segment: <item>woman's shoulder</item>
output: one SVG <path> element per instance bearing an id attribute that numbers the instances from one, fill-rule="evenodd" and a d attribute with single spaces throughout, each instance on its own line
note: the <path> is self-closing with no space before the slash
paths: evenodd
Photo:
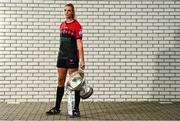
<path id="1" fill-rule="evenodd" d="M 76 22 L 74 22 L 77 26 L 81 27 L 81 25 L 77 20 L 73 20 Z"/>
<path id="2" fill-rule="evenodd" d="M 61 21 L 59 25 L 60 28 L 65 25 L 65 21 Z"/>

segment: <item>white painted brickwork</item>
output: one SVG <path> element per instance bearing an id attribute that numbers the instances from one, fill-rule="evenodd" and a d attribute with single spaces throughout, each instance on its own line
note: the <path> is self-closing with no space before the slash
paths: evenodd
<path id="1" fill-rule="evenodd" d="M 57 73 L 56 75 L 56 62 L 59 44 L 59 34 L 58 25 L 64 19 L 63 12 L 63 7 L 65 3 L 72 2 L 75 6 L 78 21 L 82 24 L 84 36 L 83 39 L 85 49 L 86 71 L 86 80 L 94 87 L 94 95 L 88 100 L 97 101 L 180 101 L 180 1 L 176 0 L 109 0 L 83 1 L 41 0 L 1 0 L 0 3 L 0 101 L 12 102 L 35 101 L 55 101 Z"/>

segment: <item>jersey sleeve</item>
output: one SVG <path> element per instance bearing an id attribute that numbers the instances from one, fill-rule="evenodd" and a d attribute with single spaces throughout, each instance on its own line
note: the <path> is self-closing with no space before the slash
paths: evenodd
<path id="1" fill-rule="evenodd" d="M 61 31 L 62 26 L 63 22 L 59 24 L 59 31 Z"/>
<path id="2" fill-rule="evenodd" d="M 76 39 L 82 39 L 83 33 L 82 32 L 82 28 L 80 24 L 77 24 L 76 33 Z"/>

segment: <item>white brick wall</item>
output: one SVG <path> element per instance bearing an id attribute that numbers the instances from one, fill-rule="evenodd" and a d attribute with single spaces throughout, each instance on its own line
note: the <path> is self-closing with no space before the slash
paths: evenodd
<path id="1" fill-rule="evenodd" d="M 180 1 L 176 0 L 113 0 L 79 1 L 76 0 L 67 2 L 71 2 L 75 5 L 78 22 L 82 23 L 84 35 L 83 40 L 85 49 L 86 69 L 86 80 L 94 87 L 94 95 L 88 100 L 101 101 L 180 101 L 180 48 L 179 44 L 180 36 L 179 32 L 180 20 Z M 57 76 L 56 71 L 56 62 L 59 43 L 59 35 L 58 24 L 64 19 L 63 14 L 63 7 L 67 1 L 59 0 L 1 0 L 0 3 L 0 101 L 15 101 L 19 102 L 26 101 L 55 101 L 56 83 Z"/>

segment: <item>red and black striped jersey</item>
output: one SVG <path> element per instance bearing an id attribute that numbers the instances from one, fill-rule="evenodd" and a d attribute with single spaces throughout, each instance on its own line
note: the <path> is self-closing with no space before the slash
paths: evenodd
<path id="1" fill-rule="evenodd" d="M 82 28 L 78 21 L 76 20 L 72 21 L 74 22 L 68 23 L 65 21 L 64 21 L 61 23 L 59 28 L 60 30 L 61 35 L 63 36 L 63 34 L 67 34 L 69 36 L 73 36 L 77 39 L 82 39 Z"/>
<path id="2" fill-rule="evenodd" d="M 59 52 L 60 57 L 65 59 L 68 58 L 66 59 L 72 58 L 77 59 L 79 58 L 77 46 L 77 39 L 82 39 L 82 28 L 78 21 L 74 20 L 73 22 L 69 23 L 68 23 L 65 21 L 63 21 L 60 25 L 59 30 L 60 28 L 60 54 Z"/>

